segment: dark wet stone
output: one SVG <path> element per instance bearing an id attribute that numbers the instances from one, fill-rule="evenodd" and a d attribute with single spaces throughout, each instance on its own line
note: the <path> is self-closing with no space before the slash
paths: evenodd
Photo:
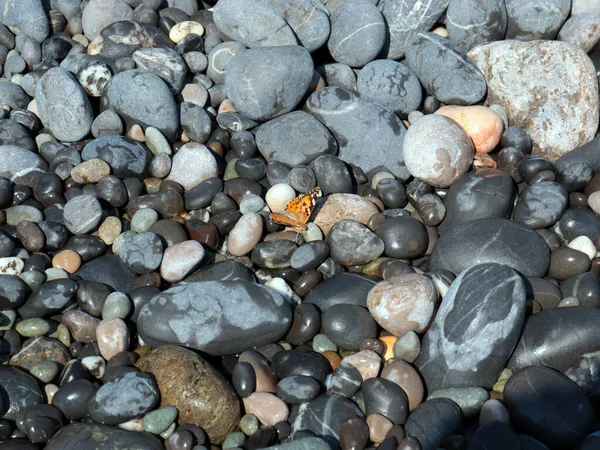
<path id="1" fill-rule="evenodd" d="M 555 232 L 566 241 L 570 241 L 580 236 L 587 236 L 593 241 L 600 236 L 600 216 L 597 215 L 590 210 L 581 208 L 574 209 L 568 208 L 554 227 Z"/>
<path id="2" fill-rule="evenodd" d="M 378 279 L 368 276 L 356 273 L 340 273 L 329 278 L 320 284 L 305 297 L 304 302 L 314 304 L 323 311 L 337 304 L 351 304 L 366 307 L 366 301 L 368 292 L 374 287 Z"/>
<path id="3" fill-rule="evenodd" d="M 24 318 L 44 317 L 62 311 L 73 299 L 78 288 L 77 283 L 69 279 L 58 279 L 48 281 L 43 284 L 36 290 L 32 294 L 24 304 L 19 309 L 19 314 Z"/>
<path id="4" fill-rule="evenodd" d="M 180 122 L 182 128 L 190 139 L 196 142 L 202 143 L 206 143 L 210 137 L 214 127 L 214 121 L 202 107 L 190 102 L 182 102 L 180 106 Z"/>
<path id="5" fill-rule="evenodd" d="M 549 227 L 558 221 L 567 208 L 568 204 L 568 195 L 563 186 L 555 182 L 541 182 L 531 185 L 522 192 L 513 212 L 513 219 L 515 222 L 534 229 Z"/>
<path id="6" fill-rule="evenodd" d="M 19 277 L 12 275 L 0 275 L 0 310 L 15 309 L 19 308 L 26 301 L 31 290 L 27 284 Z"/>
<path id="7" fill-rule="evenodd" d="M 595 402 L 600 396 L 600 390 L 597 381 L 597 374 L 600 367 L 600 352 L 597 351 L 583 354 L 580 359 L 575 362 L 562 373 L 569 378 L 582 388 L 590 397 Z"/>
<path id="8" fill-rule="evenodd" d="M 321 155 L 311 162 L 310 166 L 314 172 L 319 186 L 324 195 L 332 193 L 352 193 L 353 185 L 352 177 L 345 163 L 339 157 L 332 155 Z"/>
<path id="9" fill-rule="evenodd" d="M 133 271 L 123 264 L 118 256 L 114 255 L 105 255 L 90 261 L 82 265 L 76 273 L 81 279 L 103 283 L 111 286 L 114 290 L 127 293 L 131 290 L 132 284 L 137 276 Z"/>
<path id="10" fill-rule="evenodd" d="M 362 384 L 362 377 L 359 371 L 352 365 L 346 362 L 342 362 L 332 374 L 328 389 L 328 392 L 344 396 L 349 398 L 354 396 L 359 390 Z"/>
<path id="11" fill-rule="evenodd" d="M 252 283 L 240 281 L 212 281 L 200 283 L 193 283 L 168 289 L 155 297 L 142 308 L 138 317 L 139 331 L 146 343 L 178 344 L 197 349 L 213 355 L 226 355 L 242 351 L 277 340 L 287 334 L 292 318 L 292 306 L 272 289 Z M 204 322 L 212 324 L 209 328 L 202 326 Z M 184 329 L 189 330 L 182 335 Z"/>
<path id="12" fill-rule="evenodd" d="M 255 391 L 257 382 L 255 370 L 249 362 L 238 362 L 233 369 L 232 378 L 232 383 L 237 393 L 241 398 L 245 398 L 251 395 Z"/>
<path id="13" fill-rule="evenodd" d="M 572 296 L 576 297 L 580 300 L 581 306 L 587 306 L 596 308 L 600 307 L 600 275 L 594 273 L 586 272 L 567 279 L 560 285 L 560 290 L 564 298 Z"/>
<path id="14" fill-rule="evenodd" d="M 289 240 L 274 240 L 260 243 L 255 246 L 251 253 L 252 262 L 260 267 L 273 269 L 278 268 L 285 268 L 291 266 L 291 258 L 297 247 L 295 243 Z"/>
<path id="15" fill-rule="evenodd" d="M 467 56 L 466 52 L 450 41 L 430 32 L 422 31 L 417 34 L 408 42 L 406 50 L 406 61 L 409 67 L 417 76 L 427 91 L 443 103 L 461 105 L 469 105 L 477 103 L 486 93 L 487 86 L 485 78 L 474 62 Z"/>
<path id="16" fill-rule="evenodd" d="M 519 338 L 525 316 L 526 296 L 525 286 L 520 275 L 506 266 L 498 264 L 484 264 L 475 266 L 460 274 L 454 281 L 446 294 L 433 323 L 425 334 L 421 347 L 421 353 L 415 363 L 424 379 L 430 393 L 443 388 L 477 386 L 492 387 L 509 358 Z M 472 307 L 474 300 L 482 307 L 476 309 Z"/>
<path id="17" fill-rule="evenodd" d="M 126 209 L 130 218 L 140 209 L 147 208 L 153 209 L 164 216 L 169 218 L 177 216 L 184 211 L 184 199 L 182 195 L 176 191 L 171 189 L 168 189 L 158 192 L 140 196 L 129 202 Z"/>
<path id="18" fill-rule="evenodd" d="M 358 351 L 365 338 L 376 338 L 378 329 L 377 324 L 367 309 L 357 305 L 340 304 L 332 306 L 325 311 L 322 316 L 322 331 L 329 338 L 339 347 L 343 349 Z"/>
<path id="19" fill-rule="evenodd" d="M 504 402 L 511 415 L 511 421 L 523 431 L 544 443 L 553 447 L 572 448 L 588 434 L 594 430 L 596 418 L 592 402 L 585 392 L 575 383 L 560 373 L 546 367 L 527 367 L 516 373 L 508 380 L 504 389 Z"/>
<path id="20" fill-rule="evenodd" d="M 276 376 L 280 379 L 293 375 L 298 375 L 309 376 L 317 380 L 322 383 L 331 371 L 331 367 L 329 362 L 325 357 L 318 353 L 310 351 L 292 350 L 277 353 L 272 360 L 272 367 Z"/>
<path id="21" fill-rule="evenodd" d="M 122 448 L 136 448 L 140 450 L 163 450 L 164 447 L 158 438 L 148 433 L 144 433 L 128 431 L 117 428 L 104 425 L 81 423 L 74 423 L 63 428 L 52 438 L 46 447 L 46 450 L 64 450 L 74 445 L 79 449 L 84 450 L 110 450 L 115 447 Z"/>
<path id="22" fill-rule="evenodd" d="M 595 325 L 600 318 L 600 309 L 585 307 L 569 307 L 567 308 L 555 308 L 535 314 L 527 319 L 521 338 L 508 364 L 508 368 L 514 371 L 531 366 L 546 366 L 561 371 L 576 363 L 585 354 L 600 351 L 600 332 Z M 576 329 L 577 333 L 572 332 Z"/>
<path id="23" fill-rule="evenodd" d="M 40 404 L 42 405 L 32 405 L 27 407 L 20 411 L 16 419 L 16 423 L 19 430 L 25 434 L 32 443 L 46 443 L 61 427 L 63 420 L 62 412 L 56 407 L 52 405 Z"/>
<path id="24" fill-rule="evenodd" d="M 254 276 L 248 268 L 240 263 L 235 261 L 222 261 L 217 263 L 209 265 L 193 273 L 183 280 L 180 284 L 201 281 L 255 281 Z"/>
<path id="25" fill-rule="evenodd" d="M 296 249 L 292 255 L 291 260 L 291 267 L 301 271 L 305 271 L 317 268 L 327 257 L 329 254 L 329 245 L 324 241 L 319 240 L 306 243 Z"/>
<path id="26" fill-rule="evenodd" d="M 311 340 L 319 331 L 321 327 L 321 315 L 317 307 L 310 303 L 302 303 L 295 308 L 291 327 L 285 338 L 286 341 L 293 345 L 301 345 Z"/>
<path id="27" fill-rule="evenodd" d="M 77 379 L 69 383 L 62 385 L 56 393 L 53 398 L 52 404 L 61 410 L 68 420 L 79 420 L 88 415 L 88 405 L 89 401 L 95 394 L 96 388 L 90 381 L 83 379 Z"/>
<path id="28" fill-rule="evenodd" d="M 544 310 L 554 308 L 559 304 L 563 297 L 561 290 L 557 285 L 546 279 L 531 277 L 527 277 L 525 282 L 528 298 L 534 297 L 532 298 L 539 303 Z"/>
<path id="29" fill-rule="evenodd" d="M 404 163 L 404 158 L 401 151 L 405 132 L 405 127 L 399 118 L 389 110 L 365 98 L 354 92 L 338 87 L 326 87 L 313 93 L 307 101 L 305 108 L 329 129 L 337 140 L 339 147 L 339 158 L 346 162 L 360 167 L 367 175 L 371 176 L 380 171 L 387 171 L 404 181 L 409 179 L 410 175 Z"/>
<path id="30" fill-rule="evenodd" d="M 486 424 L 478 428 L 469 443 L 467 450 L 499 450 L 511 448 L 513 449 L 522 448 L 519 438 L 515 432 L 511 428 L 509 424 L 499 421 Z"/>
<path id="31" fill-rule="evenodd" d="M 289 405 L 299 404 L 311 401 L 319 395 L 321 388 L 320 383 L 315 379 L 313 377 L 301 375 L 291 375 L 281 379 L 277 386 L 277 395 Z"/>
<path id="32" fill-rule="evenodd" d="M 429 241 L 427 230 L 425 226 L 420 222 L 410 217 L 397 217 L 395 218 L 388 218 L 376 228 L 376 234 L 382 239 L 385 244 L 385 254 L 390 257 L 401 259 L 415 259 L 424 255 L 428 247 Z"/>
<path id="33" fill-rule="evenodd" d="M 549 272 L 549 275 L 558 280 L 564 280 L 570 277 L 578 275 L 589 270 L 591 262 L 589 258 L 586 254 L 568 247 L 563 247 L 551 253 Z"/>
<path id="34" fill-rule="evenodd" d="M 422 450 L 434 450 L 441 446 L 443 439 L 458 431 L 462 424 L 462 414 L 458 405 L 451 400 L 442 398 L 429 400 L 423 403 L 411 412 L 404 426 L 405 431 L 407 436 L 414 438 L 419 442 Z"/>
<path id="35" fill-rule="evenodd" d="M 113 174 L 121 178 L 134 177 L 138 177 L 142 179 L 149 176 L 149 167 L 152 156 L 147 148 L 142 144 L 126 137 L 118 136 L 101 136 L 88 143 L 83 149 L 81 154 L 84 161 L 96 158 L 101 159 L 108 163 L 112 170 Z"/>
<path id="36" fill-rule="evenodd" d="M 365 264 L 374 260 L 382 254 L 386 246 L 381 237 L 371 231 L 364 225 L 356 221 L 348 219 L 342 219 L 335 223 L 327 235 L 326 241 L 329 245 L 331 258 L 338 263 L 347 266 L 351 266 Z"/>
<path id="37" fill-rule="evenodd" d="M 366 411 L 365 412 L 367 416 L 375 413 L 380 414 L 387 418 L 395 424 L 403 425 L 406 421 L 408 414 L 408 397 L 404 390 L 397 384 L 391 381 L 380 378 L 369 378 L 363 382 L 360 393 L 364 399 Z"/>
<path id="38" fill-rule="evenodd" d="M 77 235 L 69 238 L 62 250 L 73 250 L 79 254 L 84 262 L 90 261 L 104 254 L 107 245 L 98 237 L 89 235 Z"/>
<path id="39" fill-rule="evenodd" d="M 266 165 L 265 161 L 261 158 L 255 157 L 249 158 L 241 158 L 236 161 L 235 166 L 235 171 L 240 177 L 247 178 L 252 180 L 257 181 L 261 180 L 266 174 Z"/>
<path id="40" fill-rule="evenodd" d="M 18 369 L 8 366 L 0 366 L 0 391 L 2 394 L 2 418 L 11 420 L 15 420 L 19 412 L 29 406 L 42 403 L 43 395 L 36 380 L 31 376 Z"/>
<path id="41" fill-rule="evenodd" d="M 527 276 L 541 277 L 545 276 L 550 262 L 550 251 L 545 241 L 536 233 L 521 226 L 504 219 L 496 218 L 480 219 L 458 225 L 441 236 L 435 247 L 431 256 L 430 269 L 447 269 L 456 275 L 472 265 L 487 263 L 496 263 L 505 264 Z"/>

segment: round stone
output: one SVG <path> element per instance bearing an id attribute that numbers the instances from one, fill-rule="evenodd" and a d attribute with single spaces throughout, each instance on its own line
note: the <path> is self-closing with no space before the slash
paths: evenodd
<path id="1" fill-rule="evenodd" d="M 488 153 L 495 149 L 501 139 L 504 128 L 502 119 L 496 112 L 489 108 L 484 106 L 445 106 L 436 111 L 436 113 L 455 120 L 467 133 L 472 138 L 476 153 Z"/>
<path id="2" fill-rule="evenodd" d="M 71 274 L 75 273 L 80 267 L 82 262 L 81 258 L 78 253 L 72 250 L 63 250 L 55 255 L 52 260 L 53 267 L 58 268 L 62 268 L 67 272 Z"/>
<path id="3" fill-rule="evenodd" d="M 204 257 L 205 251 L 202 244 L 194 240 L 188 240 L 170 246 L 165 249 L 160 268 L 161 277 L 165 280 L 171 283 L 180 281 L 195 269 L 200 263 Z"/>

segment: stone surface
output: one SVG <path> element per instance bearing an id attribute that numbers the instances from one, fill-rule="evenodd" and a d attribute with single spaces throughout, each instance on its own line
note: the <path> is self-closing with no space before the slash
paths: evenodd
<path id="1" fill-rule="evenodd" d="M 217 163 L 214 156 L 206 146 L 198 143 L 188 143 L 181 147 L 177 153 L 173 157 L 171 170 L 167 179 L 174 181 L 180 184 L 188 191 L 203 182 L 217 175 Z"/>
<path id="2" fill-rule="evenodd" d="M 20 370 L 13 367 L 3 365 L 0 368 L 0 386 L 3 392 L 3 408 L 2 419 L 15 420 L 19 412 L 29 406 L 42 403 L 43 399 L 42 393 L 35 379 L 31 376 Z"/>
<path id="3" fill-rule="evenodd" d="M 6 0 L 2 2 L 2 11 L 0 15 L 1 22 L 8 27 L 14 27 L 16 33 L 21 33 L 28 36 L 41 43 L 45 40 L 50 31 L 50 22 L 44 10 L 44 6 L 40 0 L 30 0 L 14 1 Z"/>
<path id="4" fill-rule="evenodd" d="M 506 31 L 508 19 L 504 0 L 487 0 L 473 3 L 468 0 L 451 0 L 448 5 L 446 16 L 446 28 L 448 32 L 448 38 L 462 49 L 468 51 L 472 48 L 485 43 L 500 40 L 504 38 Z"/>
<path id="5" fill-rule="evenodd" d="M 346 219 L 352 220 L 366 225 L 370 217 L 379 211 L 373 203 L 362 197 L 352 194 L 333 194 L 328 196 L 324 204 L 319 207 L 314 218 L 314 223 L 327 235 L 333 226 L 341 220 Z"/>
<path id="6" fill-rule="evenodd" d="M 552 0 L 548 1 L 536 0 L 524 3 L 517 0 L 506 0 L 506 6 L 508 21 L 507 28 L 506 39 L 525 41 L 554 39 L 561 27 L 568 17 L 571 7 L 571 0 Z"/>
<path id="7" fill-rule="evenodd" d="M 315 67 L 308 51 L 301 46 L 279 46 L 274 47 L 251 49 L 235 56 L 228 65 L 225 77 L 225 85 L 227 96 L 232 102 L 236 109 L 245 116 L 254 120 L 266 120 L 289 112 L 294 109 L 304 95 L 311 81 Z"/>
<path id="8" fill-rule="evenodd" d="M 122 20 L 130 20 L 133 15 L 133 9 L 124 0 L 90 0 L 83 10 L 82 17 L 82 25 L 85 36 L 91 41 L 107 26 L 115 22 Z"/>
<path id="9" fill-rule="evenodd" d="M 240 281 L 208 281 L 173 287 L 156 296 L 143 307 L 138 318 L 138 328 L 146 343 L 178 344 L 197 349 L 213 355 L 225 355 L 239 352 L 277 340 L 285 334 L 291 324 L 292 312 L 290 303 L 274 290 L 252 283 Z M 211 326 L 202 326 L 203 322 Z"/>
<path id="10" fill-rule="evenodd" d="M 44 171 L 48 168 L 47 162 L 41 158 L 35 153 L 25 148 L 9 144 L 5 145 L 0 145 L 0 176 L 8 178 L 19 177 L 24 176 L 31 172 Z"/>
<path id="11" fill-rule="evenodd" d="M 305 108 L 329 129 L 337 140 L 339 147 L 339 158 L 346 162 L 360 167 L 368 175 L 372 175 L 383 170 L 390 172 L 401 180 L 408 180 L 410 174 L 405 166 L 402 148 L 405 132 L 405 127 L 399 118 L 389 110 L 364 98 L 357 93 L 338 87 L 330 86 L 319 90 L 313 93 L 306 102 Z"/>
<path id="12" fill-rule="evenodd" d="M 452 400 L 446 399 L 432 399 L 423 403 L 410 414 L 404 427 L 407 436 L 415 438 L 420 444 L 421 450 L 434 450 L 440 447 L 444 438 L 453 434 L 462 426 L 462 418 L 460 408 Z"/>
<path id="13" fill-rule="evenodd" d="M 563 155 L 591 140 L 598 126 L 598 89 L 593 65 L 583 50 L 569 44 L 557 41 L 543 41 L 521 42 L 512 40 L 485 44 L 470 51 L 469 55 L 482 71 L 488 84 L 487 104 L 500 104 L 507 112 L 510 124 L 520 127 L 530 136 L 533 146 L 533 154 L 545 156 L 554 162 Z M 501 62 L 490 64 L 496 60 Z"/>
<path id="14" fill-rule="evenodd" d="M 517 343 L 524 319 L 526 298 L 525 286 L 519 274 L 506 266 L 498 264 L 481 264 L 462 272 L 454 281 L 444 297 L 433 323 L 424 336 L 421 353 L 415 362 L 427 385 L 429 392 L 444 388 L 478 386 L 490 388 L 494 385 Z M 474 301 L 478 303 L 478 309 L 473 309 Z"/>
<path id="15" fill-rule="evenodd" d="M 138 177 L 143 178 L 149 176 L 149 167 L 152 156 L 146 146 L 140 143 L 126 137 L 110 135 L 111 136 L 101 136 L 89 142 L 83 149 L 81 153 L 82 159 L 87 161 L 98 158 L 108 163 L 112 170 L 113 174 L 121 178 L 134 177 Z"/>
<path id="16" fill-rule="evenodd" d="M 199 355 L 187 349 L 173 346 L 154 348 L 135 364 L 140 370 L 153 374 L 156 379 L 161 396 L 161 406 L 175 406 L 179 410 L 178 422 L 196 424 L 206 431 L 212 442 L 221 444 L 225 438 L 236 426 L 240 417 L 240 407 L 239 400 L 231 387 L 218 371 Z"/>
<path id="17" fill-rule="evenodd" d="M 62 450 L 74 446 L 83 450 L 110 450 L 116 446 L 123 448 L 135 448 L 141 450 L 162 450 L 164 447 L 158 438 L 147 433 L 143 433 L 125 430 L 114 427 L 104 425 L 83 423 L 74 423 L 63 428 L 56 433 L 48 443 L 46 447 L 49 450 Z"/>
<path id="18" fill-rule="evenodd" d="M 333 260 L 343 265 L 349 266 L 365 264 L 374 260 L 383 253 L 385 246 L 383 240 L 364 225 L 354 220 L 343 219 L 337 222 L 329 231 L 326 242 L 330 245 L 330 254 Z"/>
<path id="19" fill-rule="evenodd" d="M 513 211 L 513 220 L 517 223 L 533 229 L 545 228 L 554 225 L 567 209 L 568 203 L 568 195 L 563 186 L 555 182 L 547 181 L 543 181 L 534 184 L 525 189 L 522 193 Z"/>

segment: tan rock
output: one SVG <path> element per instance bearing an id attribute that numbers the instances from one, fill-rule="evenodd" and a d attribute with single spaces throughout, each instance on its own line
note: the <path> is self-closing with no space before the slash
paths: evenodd
<path id="1" fill-rule="evenodd" d="M 386 379 L 395 383 L 401 387 L 406 393 L 408 398 L 410 411 L 414 410 L 423 400 L 425 390 L 424 385 L 417 371 L 411 365 L 404 361 L 400 360 L 392 360 L 385 365 L 381 373 L 381 378 Z"/>
<path id="2" fill-rule="evenodd" d="M 130 342 L 129 331 L 125 322 L 119 318 L 110 318 L 101 321 L 96 329 L 96 336 L 99 350 L 102 356 L 107 360 L 108 360 L 118 353 L 128 350 Z"/>
<path id="3" fill-rule="evenodd" d="M 381 358 L 378 354 L 371 350 L 363 350 L 347 356 L 342 359 L 342 363 L 347 362 L 356 368 L 361 375 L 363 381 L 378 376 L 381 365 Z"/>
<path id="4" fill-rule="evenodd" d="M 289 408 L 285 402 L 273 394 L 265 392 L 253 392 L 250 396 L 243 399 L 244 406 L 247 414 L 252 414 L 257 417 L 260 422 L 266 426 L 273 426 L 279 422 L 287 420 L 289 416 Z"/>
<path id="5" fill-rule="evenodd" d="M 149 352 L 135 364 L 140 370 L 151 373 L 155 376 L 161 396 L 161 407 L 174 406 L 178 409 L 178 422 L 195 424 L 203 428 L 209 436 L 211 443 L 221 444 L 227 435 L 235 429 L 240 419 L 240 407 L 239 400 L 233 389 L 218 371 L 197 354 L 185 348 L 173 346 L 163 346 Z"/>
<path id="6" fill-rule="evenodd" d="M 204 27 L 199 23 L 195 21 L 185 21 L 178 23 L 172 27 L 169 33 L 169 38 L 176 44 L 182 39 L 189 34 L 196 34 L 200 36 L 204 35 Z"/>
<path id="7" fill-rule="evenodd" d="M 105 161 L 95 158 L 83 162 L 74 167 L 71 171 L 71 178 L 76 182 L 83 185 L 88 184 L 97 183 L 105 176 L 110 174 L 110 166 Z"/>
<path id="8" fill-rule="evenodd" d="M 81 258 L 79 254 L 72 250 L 63 250 L 55 255 L 52 260 L 52 266 L 55 268 L 60 268 L 71 274 L 75 273 L 80 267 L 82 262 Z"/>
<path id="9" fill-rule="evenodd" d="M 261 215 L 257 213 L 245 213 L 238 221 L 230 232 L 227 243 L 227 248 L 230 253 L 235 256 L 242 256 L 250 252 L 260 240 L 263 230 L 263 223 Z"/>
<path id="10" fill-rule="evenodd" d="M 357 195 L 344 193 L 330 194 L 323 204 L 318 204 L 315 210 L 314 222 L 322 231 L 326 236 L 334 224 L 343 219 L 351 219 L 366 225 L 371 216 L 379 211 L 373 203 L 367 199 Z"/>

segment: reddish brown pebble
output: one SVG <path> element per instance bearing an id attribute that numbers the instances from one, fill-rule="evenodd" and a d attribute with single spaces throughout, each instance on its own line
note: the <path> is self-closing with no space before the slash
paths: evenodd
<path id="1" fill-rule="evenodd" d="M 55 255 L 52 261 L 52 266 L 55 268 L 62 268 L 67 272 L 71 274 L 75 273 L 79 269 L 81 265 L 81 258 L 78 253 L 72 250 L 63 250 Z"/>
<path id="2" fill-rule="evenodd" d="M 393 423 L 387 418 L 381 414 L 373 413 L 366 417 L 366 422 L 369 427 L 369 433 L 371 441 L 377 444 L 381 442 L 386 438 L 388 433 L 393 426 Z"/>
<path id="3" fill-rule="evenodd" d="M 333 351 L 326 351 L 321 354 L 329 361 L 332 368 L 332 370 L 334 370 L 338 367 L 342 360 L 341 356 L 337 353 Z"/>

